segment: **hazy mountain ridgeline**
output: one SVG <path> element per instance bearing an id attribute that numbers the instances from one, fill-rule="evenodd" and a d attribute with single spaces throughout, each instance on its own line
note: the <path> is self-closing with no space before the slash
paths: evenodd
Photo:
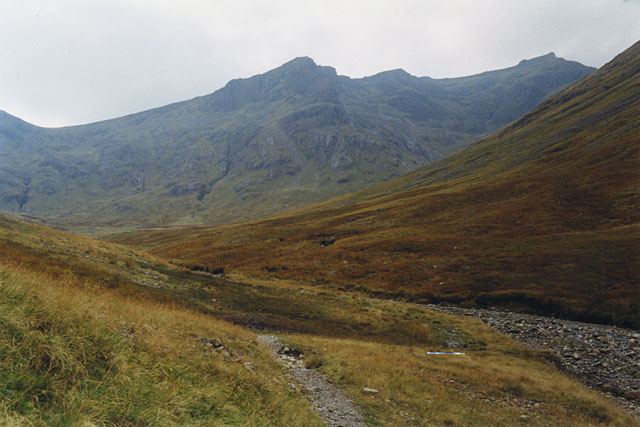
<path id="1" fill-rule="evenodd" d="M 510 68 L 462 78 L 444 79 L 419 78 L 397 69 L 357 80 L 338 75 L 332 67 L 318 66 L 310 58 L 297 58 L 272 71 L 246 79 L 234 80 L 210 95 L 111 120 L 80 126 L 52 129 L 36 127 L 0 111 L 0 209 L 63 218 L 71 224 L 112 225 L 190 224 L 205 221 L 219 222 L 256 217 L 353 191 L 395 177 L 434 161 L 520 117 L 548 95 L 592 72 L 591 68 L 547 54 Z"/>
<path id="2" fill-rule="evenodd" d="M 292 279 L 307 283 L 364 290 L 380 295 L 423 302 L 444 302 L 485 306 L 504 306 L 593 321 L 608 322 L 638 328 L 640 324 L 640 151 L 640 41 L 581 81 L 556 94 L 512 124 L 438 162 L 381 185 L 263 221 L 210 228 L 199 227 L 123 235 L 118 241 L 141 246 L 187 265 L 259 276 Z"/>

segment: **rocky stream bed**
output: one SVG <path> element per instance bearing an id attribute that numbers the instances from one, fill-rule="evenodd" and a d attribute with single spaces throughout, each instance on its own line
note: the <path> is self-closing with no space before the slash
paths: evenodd
<path id="1" fill-rule="evenodd" d="M 640 332 L 611 326 L 578 322 L 546 317 L 494 310 L 461 308 L 435 305 L 423 305 L 432 310 L 458 315 L 470 316 L 478 319 L 532 348 L 553 350 L 557 356 L 556 363 L 559 368 L 577 378 L 588 386 L 606 393 L 625 409 L 640 418 Z"/>

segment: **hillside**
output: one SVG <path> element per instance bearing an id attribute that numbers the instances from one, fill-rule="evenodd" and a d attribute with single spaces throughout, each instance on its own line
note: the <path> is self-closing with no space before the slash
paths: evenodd
<path id="1" fill-rule="evenodd" d="M 204 273 L 194 273 L 123 246 L 101 242 L 0 216 L 0 425 L 278 425 L 305 426 L 324 425 L 307 399 L 314 390 L 303 389 L 260 341 L 255 333 L 277 333 L 282 341 L 304 353 L 305 366 L 330 378 L 359 408 L 367 425 L 437 424 L 514 425 L 529 420 L 537 424 L 592 425 L 639 425 L 602 393 L 589 390 L 546 362 L 555 358 L 550 352 L 526 348 L 477 321 L 399 304 L 369 299 L 362 295 L 329 291 L 317 292 L 312 287 L 286 282 L 234 281 Z M 429 356 L 427 351 L 464 351 L 454 358 Z M 363 387 L 374 387 L 380 391 L 373 396 L 362 393 Z"/>
<path id="2" fill-rule="evenodd" d="M 449 157 L 389 183 L 307 208 L 259 221 L 214 228 L 199 227 L 122 235 L 117 241 L 144 247 L 156 254 L 187 264 L 263 277 L 285 278 L 320 286 L 363 290 L 373 294 L 424 302 L 507 307 L 593 321 L 640 327 L 640 264 L 639 197 L 640 175 L 640 43 L 635 44 L 593 74 L 554 95 L 517 121 Z"/>
<path id="3" fill-rule="evenodd" d="M 316 65 L 310 58 L 297 58 L 265 74 L 229 82 L 224 88 L 205 96 L 108 121 L 57 129 L 38 128 L 0 111 L 0 209 L 57 219 L 57 223 L 91 227 L 214 223 L 260 217 L 364 188 L 404 174 L 434 161 L 520 117 L 552 93 L 592 72 L 592 68 L 548 54 L 508 68 L 463 78 L 437 79 L 413 76 L 399 69 L 359 79 L 340 76 L 330 67 Z"/>

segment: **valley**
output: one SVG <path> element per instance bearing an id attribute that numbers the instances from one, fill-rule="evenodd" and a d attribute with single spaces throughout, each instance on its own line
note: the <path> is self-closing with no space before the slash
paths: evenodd
<path id="1" fill-rule="evenodd" d="M 548 363 L 556 358 L 550 351 L 527 348 L 476 320 L 385 300 L 373 300 L 365 294 L 324 289 L 290 281 L 239 280 L 190 271 L 134 249 L 64 233 L 4 217 L 0 220 L 0 289 L 2 293 L 0 373 L 2 378 L 2 422 L 6 424 L 68 424 L 95 423 L 176 425 L 208 423 L 322 425 L 322 418 L 310 409 L 305 388 L 296 384 L 260 341 L 257 334 L 277 334 L 280 340 L 304 355 L 303 365 L 320 372 L 356 404 L 366 424 L 512 424 L 528 421 L 538 424 L 638 424 L 633 416 L 625 413 L 600 392 L 590 390 Z M 465 356 L 431 356 L 428 351 L 463 351 Z M 380 391 L 375 396 L 361 392 L 366 387 Z"/>
<path id="2" fill-rule="evenodd" d="M 432 79 L 394 70 L 362 78 L 349 78 L 302 56 L 266 73 L 233 81 L 210 95 L 111 120 L 66 128 L 40 128 L 0 111 L 0 247 L 0 425 L 350 425 L 640 425 L 640 151 L 640 41 L 597 70 L 549 54 L 520 62 L 513 67 L 460 78 Z"/>
<path id="3" fill-rule="evenodd" d="M 191 267 L 200 266 L 248 276 L 294 280 L 334 289 L 364 291 L 371 295 L 423 303 L 440 303 L 501 307 L 573 319 L 639 328 L 640 241 L 638 199 L 639 190 L 640 44 L 636 44 L 596 72 L 554 96 L 512 124 L 434 164 L 384 184 L 308 207 L 259 220 L 216 227 L 198 227 L 128 233 L 113 240 L 136 246 Z"/>

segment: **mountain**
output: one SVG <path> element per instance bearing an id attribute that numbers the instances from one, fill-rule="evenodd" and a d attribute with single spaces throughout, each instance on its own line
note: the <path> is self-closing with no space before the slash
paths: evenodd
<path id="1" fill-rule="evenodd" d="M 269 72 L 246 79 L 235 80 L 209 95 L 120 118 L 86 125 L 53 129 L 38 128 L 0 111 L 0 209 L 60 218 L 74 225 L 164 225 L 232 221 L 258 217 L 340 195 L 399 176 L 438 159 L 520 117 L 548 95 L 592 72 L 591 68 L 547 54 L 505 69 L 462 78 L 440 79 L 413 76 L 402 70 L 393 70 L 357 80 L 338 75 L 333 68 L 315 64 L 310 58 L 297 58 Z"/>
<path id="2" fill-rule="evenodd" d="M 440 161 L 385 184 L 285 214 L 254 222 L 210 228 L 201 227 L 141 232 L 122 236 L 117 241 L 140 246 L 194 268 L 223 268 L 226 272 L 261 277 L 275 277 L 323 286 L 362 290 L 377 295 L 423 302 L 503 307 L 640 328 L 640 41 L 594 73 L 549 98 L 514 123 Z"/>

